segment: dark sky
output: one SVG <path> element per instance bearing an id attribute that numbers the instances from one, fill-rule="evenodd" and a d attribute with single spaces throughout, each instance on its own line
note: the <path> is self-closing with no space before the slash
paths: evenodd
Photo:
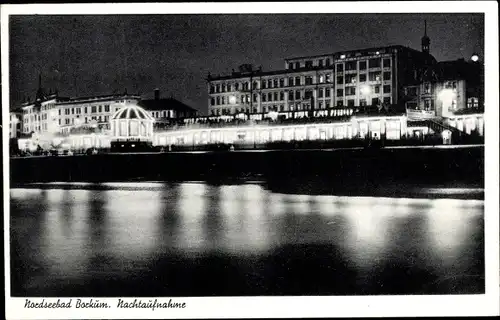
<path id="1" fill-rule="evenodd" d="M 266 70 L 284 68 L 284 58 L 297 56 L 320 54 L 376 46 L 398 44 L 420 49 L 420 39 L 424 31 L 424 19 L 426 19 L 431 40 L 431 53 L 439 60 L 467 58 L 475 51 L 482 56 L 484 47 L 484 18 L 482 14 L 447 14 L 322 14 L 284 15 L 158 15 L 46 16 L 11 16 L 10 27 L 10 49 L 11 101 L 14 106 L 27 96 L 33 97 L 37 89 L 38 74 L 42 73 L 44 89 L 57 88 L 62 96 L 80 96 L 106 94 L 116 92 L 140 93 L 145 97 L 151 97 L 154 87 L 160 88 L 162 96 L 172 96 L 204 112 L 207 110 L 207 92 L 205 78 L 208 72 L 214 74 L 227 73 L 242 63 L 251 63 Z"/>

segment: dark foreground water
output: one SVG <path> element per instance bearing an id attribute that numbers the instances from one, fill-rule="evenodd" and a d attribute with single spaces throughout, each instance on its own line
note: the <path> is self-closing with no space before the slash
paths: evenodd
<path id="1" fill-rule="evenodd" d="M 398 198 L 287 194 L 272 192 L 258 184 L 223 185 L 215 186 L 202 183 L 106 183 L 102 184 L 45 184 L 11 189 L 11 287 L 13 296 L 167 296 L 296 295 L 411 294 L 484 293 L 484 205 L 482 200 Z M 450 189 L 429 190 L 422 192 L 450 194 Z"/>

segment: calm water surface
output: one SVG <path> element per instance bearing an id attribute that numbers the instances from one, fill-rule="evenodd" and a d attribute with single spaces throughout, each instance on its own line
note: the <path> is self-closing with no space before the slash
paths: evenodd
<path id="1" fill-rule="evenodd" d="M 484 204 L 482 200 L 428 199 L 322 196 L 274 193 L 258 184 L 225 185 L 215 186 L 202 183 L 165 184 L 161 183 L 107 183 L 103 184 L 48 184 L 11 189 L 11 268 L 12 294 L 16 296 L 162 296 L 253 295 L 305 295 L 484 293 Z"/>

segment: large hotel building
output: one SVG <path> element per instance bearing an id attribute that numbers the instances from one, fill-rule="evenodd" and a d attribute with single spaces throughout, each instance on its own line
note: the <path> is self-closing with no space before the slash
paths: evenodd
<path id="1" fill-rule="evenodd" d="M 426 71 L 436 64 L 436 60 L 429 52 L 430 39 L 425 35 L 422 39 L 422 52 L 403 46 L 390 46 L 338 52 L 330 54 L 285 59 L 285 64 L 283 70 L 271 71 L 254 70 L 250 65 L 241 65 L 238 71 L 233 71 L 230 75 L 208 76 L 208 103 L 210 115 L 232 115 L 240 113 L 266 113 L 271 111 L 284 112 L 310 111 L 314 110 L 314 114 L 325 115 L 332 115 L 340 110 L 348 110 L 355 107 L 390 105 L 403 110 L 406 94 L 405 87 L 419 84 Z"/>

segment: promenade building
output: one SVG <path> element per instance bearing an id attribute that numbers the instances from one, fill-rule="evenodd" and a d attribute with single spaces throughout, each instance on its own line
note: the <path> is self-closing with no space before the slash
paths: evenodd
<path id="1" fill-rule="evenodd" d="M 265 114 L 273 111 L 288 116 L 298 117 L 342 114 L 352 114 L 353 109 L 385 105 L 397 110 L 405 110 L 405 88 L 419 83 L 425 71 L 435 66 L 438 62 L 430 53 L 430 40 L 426 33 L 422 39 L 422 51 L 398 45 L 345 51 L 322 55 L 287 58 L 283 69 L 274 71 L 263 71 L 247 64 L 240 66 L 238 70 L 226 75 L 208 75 L 208 107 L 210 116 L 246 114 Z"/>
<path id="2" fill-rule="evenodd" d="M 33 101 L 28 101 L 13 109 L 10 116 L 11 138 L 15 135 L 14 127 L 18 126 L 23 135 L 35 135 L 39 136 L 59 134 L 66 135 L 87 127 L 97 128 L 102 131 L 110 130 L 110 121 L 113 114 L 125 106 L 137 104 L 147 110 L 158 125 L 169 124 L 172 120 L 185 117 L 193 117 L 197 115 L 196 110 L 173 98 L 160 99 L 159 92 L 155 92 L 155 99 L 142 100 L 140 95 L 124 93 L 70 98 L 60 96 L 56 93 L 49 92 L 47 95 L 42 88 L 40 76 L 39 81 L 39 88 Z"/>
<path id="3" fill-rule="evenodd" d="M 139 101 L 139 105 L 150 113 L 154 120 L 154 127 L 159 129 L 167 127 L 171 125 L 179 119 L 196 117 L 198 114 L 197 110 L 177 100 L 172 97 L 168 98 L 161 98 L 159 89 L 154 89 L 154 99 L 143 99 Z"/>

